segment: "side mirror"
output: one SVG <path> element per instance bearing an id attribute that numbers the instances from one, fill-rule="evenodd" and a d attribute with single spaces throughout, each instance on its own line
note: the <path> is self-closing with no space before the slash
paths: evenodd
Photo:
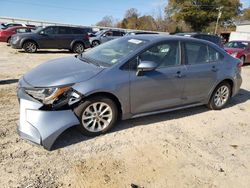
<path id="1" fill-rule="evenodd" d="M 156 63 L 152 61 L 141 61 L 137 68 L 137 72 L 136 75 L 138 76 L 142 76 L 144 71 L 145 72 L 146 72 L 155 70 L 157 67 L 157 63 Z"/>

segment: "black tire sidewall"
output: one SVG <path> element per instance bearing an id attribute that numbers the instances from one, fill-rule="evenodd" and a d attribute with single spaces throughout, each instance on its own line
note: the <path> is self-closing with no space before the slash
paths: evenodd
<path id="1" fill-rule="evenodd" d="M 92 46 L 94 47 L 100 45 L 100 42 L 96 40 L 92 42 Z M 98 45 L 93 45 L 96 44 Z"/>
<path id="2" fill-rule="evenodd" d="M 75 53 L 79 54 L 84 52 L 84 44 L 78 42 L 73 45 L 73 49 L 72 49 L 74 53 Z M 77 52 L 76 49 L 78 45 L 81 45 L 83 49 L 81 52 Z"/>
<path id="3" fill-rule="evenodd" d="M 29 41 L 25 42 L 24 41 L 23 48 L 25 51 L 25 52 L 30 53 L 35 53 L 37 50 L 37 46 L 35 42 Z M 33 43 L 36 47 L 36 49 L 33 51 L 32 52 L 27 50 L 26 47 L 26 45 L 29 43 Z"/>
<path id="4" fill-rule="evenodd" d="M 97 136 L 103 134 L 107 132 L 114 126 L 117 121 L 118 117 L 118 110 L 116 105 L 114 101 L 108 98 L 104 97 L 94 97 L 86 100 L 77 107 L 74 110 L 75 113 L 79 120 L 80 124 L 78 127 L 79 129 L 84 135 L 89 136 Z M 111 108 L 113 116 L 111 121 L 109 125 L 104 129 L 102 131 L 96 132 L 91 132 L 86 129 L 82 124 L 82 115 L 85 109 L 90 105 L 96 102 L 103 102 L 109 105 Z"/>
<path id="5" fill-rule="evenodd" d="M 211 98 L 209 102 L 209 108 L 215 110 L 220 110 L 224 108 L 228 103 L 232 93 L 232 89 L 229 83 L 227 82 L 223 82 L 217 86 L 214 90 Z M 223 105 L 220 107 L 216 106 L 214 102 L 215 95 L 217 91 L 220 87 L 221 87 L 224 86 L 228 87 L 229 91 L 229 96 L 227 100 L 224 105 Z"/>

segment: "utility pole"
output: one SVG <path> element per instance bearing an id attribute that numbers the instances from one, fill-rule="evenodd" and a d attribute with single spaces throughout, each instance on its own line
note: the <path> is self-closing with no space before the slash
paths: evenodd
<path id="1" fill-rule="evenodd" d="M 217 30 L 220 17 L 221 18 L 223 6 L 220 7 L 215 9 L 219 10 L 218 11 L 218 15 L 217 18 L 216 25 L 215 29 L 214 34 L 217 34 Z"/>

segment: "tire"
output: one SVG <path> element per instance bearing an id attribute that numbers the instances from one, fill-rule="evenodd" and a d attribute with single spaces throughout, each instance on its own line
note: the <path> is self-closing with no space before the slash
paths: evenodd
<path id="1" fill-rule="evenodd" d="M 79 42 L 78 42 L 74 44 L 72 50 L 74 53 L 80 54 L 84 52 L 84 44 Z"/>
<path id="2" fill-rule="evenodd" d="M 100 42 L 96 40 L 92 42 L 92 47 L 94 47 L 100 45 Z"/>
<path id="3" fill-rule="evenodd" d="M 213 93 L 207 106 L 211 109 L 214 110 L 220 110 L 224 108 L 227 104 L 231 96 L 232 89 L 230 84 L 227 82 L 222 82 L 217 86 L 213 92 Z"/>
<path id="4" fill-rule="evenodd" d="M 244 55 L 240 57 L 241 62 L 242 60 L 243 65 L 245 65 L 245 56 Z"/>
<path id="5" fill-rule="evenodd" d="M 24 52 L 31 53 L 35 53 L 37 50 L 37 46 L 35 42 L 31 41 L 26 41 L 28 42 L 24 42 L 23 47 L 23 49 L 26 51 Z"/>
<path id="6" fill-rule="evenodd" d="M 116 105 L 114 101 L 108 98 L 99 96 L 101 97 L 96 97 L 90 98 L 85 101 L 75 108 L 74 111 L 78 118 L 80 122 L 79 129 L 84 135 L 89 136 L 97 136 L 103 134 L 107 132 L 114 126 L 117 121 L 118 117 L 118 110 Z"/>
<path id="7" fill-rule="evenodd" d="M 7 40 L 7 46 L 10 46 L 10 42 L 11 38 L 10 36 Z"/>

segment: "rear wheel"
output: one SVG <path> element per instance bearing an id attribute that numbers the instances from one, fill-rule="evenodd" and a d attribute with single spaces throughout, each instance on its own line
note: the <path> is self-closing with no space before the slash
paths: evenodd
<path id="1" fill-rule="evenodd" d="M 96 40 L 92 42 L 92 46 L 94 47 L 100 45 L 100 42 Z"/>
<path id="2" fill-rule="evenodd" d="M 79 43 L 76 43 L 74 44 L 72 49 L 74 53 L 75 53 L 79 54 L 84 52 L 84 45 L 83 44 L 78 42 Z"/>
<path id="3" fill-rule="evenodd" d="M 117 106 L 116 105 L 111 99 L 103 97 L 94 97 L 87 100 L 78 106 L 75 110 L 75 112 L 79 119 L 81 123 L 79 126 L 80 131 L 85 135 L 90 136 L 95 136 L 106 133 L 108 131 L 113 127 L 117 120 L 118 114 Z"/>
<path id="4" fill-rule="evenodd" d="M 37 46 L 35 42 L 31 41 L 28 41 L 23 44 L 23 48 L 25 51 L 25 52 L 29 53 L 33 53 L 37 51 Z"/>
<path id="5" fill-rule="evenodd" d="M 231 96 L 231 87 L 229 83 L 227 82 L 222 82 L 222 83 L 218 85 L 215 89 L 209 102 L 208 105 L 209 108 L 215 110 L 219 110 L 225 107 L 227 104 Z"/>

